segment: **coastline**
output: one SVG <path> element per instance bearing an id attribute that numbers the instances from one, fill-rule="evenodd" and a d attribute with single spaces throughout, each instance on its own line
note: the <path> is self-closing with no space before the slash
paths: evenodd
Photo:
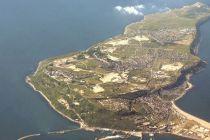
<path id="1" fill-rule="evenodd" d="M 177 106 L 176 106 L 174 102 L 172 102 L 172 107 L 178 112 L 184 116 L 189 120 L 192 120 L 196 122 L 201 125 L 202 125 L 207 128 L 210 129 L 210 123 L 206 121 L 192 115 L 182 110 Z"/>
<path id="2" fill-rule="evenodd" d="M 210 129 L 210 122 L 204 120 L 200 118 L 186 112 L 176 105 L 176 101 L 177 101 L 183 97 L 187 92 L 193 88 L 193 84 L 190 83 L 190 78 L 194 75 L 191 73 L 186 73 L 185 76 L 186 78 L 185 83 L 186 81 L 188 86 L 185 90 L 180 96 L 173 101 L 172 102 L 172 109 L 173 109 L 177 112 L 181 114 L 181 115 L 185 117 L 189 120 L 190 120 L 194 121 L 208 129 Z M 195 39 L 191 45 L 191 54 L 199 56 L 198 55 L 199 48 L 200 36 L 200 26 L 209 20 L 210 20 L 210 16 L 208 16 L 196 24 L 196 29 L 197 31 Z M 201 60 L 200 61 L 200 65 L 201 63 L 200 67 L 199 64 L 196 66 L 189 68 L 190 69 L 197 68 L 195 67 L 200 68 L 202 64 L 203 63 L 207 63 Z M 206 140 L 210 140 L 210 137 L 208 137 L 204 139 Z M 183 137 L 186 137 L 182 135 L 180 135 Z M 175 135 L 177 135 L 176 133 Z"/>
<path id="3" fill-rule="evenodd" d="M 33 89 L 35 91 L 40 93 L 43 98 L 44 96 L 44 98 L 50 106 L 51 107 L 57 112 L 65 118 L 75 123 L 80 125 L 81 128 L 83 125 L 85 125 L 80 122 L 72 119 L 58 110 L 54 107 L 56 106 L 53 106 L 50 100 L 46 97 L 42 91 L 36 89 L 34 85 L 30 82 L 30 79 L 27 75 L 25 82 L 26 80 L 26 84 L 27 82 Z"/>
<path id="4" fill-rule="evenodd" d="M 193 88 L 193 85 L 188 81 L 190 81 L 190 77 L 193 75 L 188 75 L 187 77 L 187 81 L 186 81 L 188 86 L 182 94 L 182 95 L 177 98 L 173 101 L 171 102 L 172 104 L 172 109 L 173 109 L 180 114 L 186 118 L 186 119 L 194 121 L 208 129 L 210 129 L 210 123 L 204 120 L 197 117 L 186 112 L 180 108 L 176 105 L 176 101 L 182 98 L 187 92 Z M 182 135 L 181 135 L 174 133 L 170 133 L 168 134 L 173 134 L 179 136 L 189 138 L 189 137 Z M 208 137 L 204 140 L 210 140 L 210 137 Z"/>
<path id="5" fill-rule="evenodd" d="M 56 108 L 51 102 L 44 94 L 42 91 L 36 89 L 34 85 L 30 82 L 30 78 L 27 76 L 25 81 L 32 87 L 34 91 L 39 92 L 41 95 L 53 109 L 63 117 L 74 123 L 78 124 L 79 126 L 79 128 L 77 130 L 93 131 L 93 132 L 97 130 L 102 131 L 121 132 L 125 134 L 126 134 L 142 138 L 142 135 L 148 133 L 146 132 L 142 132 L 128 131 L 112 129 L 107 128 L 93 127 L 88 127 L 84 122 L 78 121 L 75 120 L 69 117 L 57 109 Z M 193 120 L 199 123 L 200 124 L 205 126 L 205 127 L 210 129 L 210 123 L 196 117 L 182 110 L 177 106 L 176 106 L 175 102 L 184 96 L 187 92 L 193 88 L 193 86 L 190 82 L 190 77 L 194 75 L 192 74 L 186 74 L 186 81 L 188 86 L 187 87 L 183 93 L 177 98 L 173 101 L 172 102 L 172 109 L 176 110 L 178 112 L 185 117 L 190 120 Z M 30 135 L 24 136 L 18 139 L 18 140 L 22 140 L 26 138 L 42 135 L 40 134 L 32 134 Z M 189 138 L 189 137 L 181 135 L 174 133 L 163 132 L 159 132 L 159 134 L 170 134 L 183 137 Z M 52 132 L 58 134 L 63 134 L 68 132 L 72 130 L 60 130 L 62 131 L 58 131 Z M 40 61 L 37 69 L 33 75 L 35 75 L 40 68 L 43 61 Z M 200 120 L 201 122 L 201 123 L 199 122 Z"/>
<path id="6" fill-rule="evenodd" d="M 63 117 L 79 125 L 81 130 L 82 129 L 88 131 L 94 131 L 98 130 L 103 131 L 122 132 L 126 134 L 129 134 L 135 136 L 143 136 L 141 135 L 145 132 L 140 132 L 126 131 L 113 129 L 96 127 L 89 127 L 83 122 L 74 120 L 63 113 L 57 109 L 56 108 L 51 102 L 44 94 L 42 91 L 36 89 L 34 85 L 30 82 L 30 79 L 27 75 L 26 79 L 26 83 L 28 83 L 34 90 L 35 91 L 40 93 L 45 99 L 52 108 Z M 183 81 L 187 83 L 187 85 L 188 85 L 184 92 L 177 98 L 173 101 L 172 102 L 172 109 L 176 110 L 178 112 L 183 116 L 190 120 L 196 121 L 198 123 L 204 126 L 209 129 L 210 129 L 210 123 L 206 121 L 192 115 L 184 111 L 178 107 L 175 103 L 175 102 L 181 98 L 186 94 L 188 90 L 192 89 L 193 85 L 190 82 L 190 77 L 193 75 L 188 73 L 191 73 L 187 71 L 185 74 L 184 72 L 182 76 L 186 76 L 186 79 Z M 191 46 L 194 51 L 192 53 L 193 55 L 197 55 L 196 53 L 198 49 L 198 47 L 196 47 L 196 41 L 199 37 L 199 29 L 196 30 L 198 31 L 196 35 L 195 42 L 193 42 Z M 37 136 L 41 134 L 33 134 L 21 138 L 18 140 L 22 140 L 24 139 L 33 136 Z M 35 75 L 41 66 L 42 62 L 44 62 L 45 61 L 40 61 L 38 65 L 38 67 L 34 74 Z M 196 28 L 200 26 L 200 25 L 210 19 L 207 19 L 197 24 Z M 188 68 L 187 69 L 191 70 L 194 68 L 199 67 L 199 65 L 195 65 Z M 179 134 L 168 133 L 166 134 L 170 134 L 180 136 Z M 164 134 L 166 132 L 160 132 L 160 134 Z M 127 26 L 126 25 L 125 29 L 126 31 Z M 185 137 L 187 136 L 182 136 L 181 134 L 181 137 Z M 179 81 L 177 80 L 175 84 Z M 58 132 L 63 132 L 61 131 L 56 131 Z M 210 138 L 207 138 L 207 140 L 210 139 Z M 141 19 L 140 23 L 142 21 Z M 125 33 L 127 31 L 123 32 Z M 135 24 L 134 22 L 133 24 Z M 62 133 L 58 133 L 60 134 Z"/>
<path id="7" fill-rule="evenodd" d="M 56 108 L 46 96 L 42 92 L 42 91 L 36 89 L 34 85 L 30 82 L 30 78 L 27 76 L 25 81 L 28 84 L 32 87 L 33 90 L 41 94 L 42 97 L 46 100 L 50 107 L 58 113 L 63 117 L 74 123 L 78 124 L 79 126 L 80 127 L 76 130 L 94 131 L 93 132 L 97 130 L 102 131 L 121 132 L 125 134 L 128 134 L 134 136 L 143 138 L 142 137 L 142 135 L 147 133 L 148 132 L 143 132 L 127 131 L 114 129 L 95 127 L 89 127 L 83 123 L 84 122 L 74 120 L 63 113 L 57 109 Z M 192 75 L 193 74 L 188 74 L 187 76 L 186 74 L 187 80 L 184 82 L 187 82 L 188 87 L 185 90 L 180 96 L 173 101 L 172 102 L 172 109 L 174 109 L 185 117 L 190 120 L 193 120 L 209 129 L 210 129 L 210 123 L 206 121 L 192 115 L 184 111 L 178 107 L 175 103 L 178 100 L 184 96 L 187 92 L 193 88 L 193 85 L 189 82 Z M 23 140 L 27 138 L 36 136 L 40 136 L 42 134 L 29 134 L 31 135 L 24 136 L 18 139 L 19 140 Z M 72 130 L 62 130 L 53 132 L 55 134 L 63 134 L 68 132 Z M 189 137 L 181 135 L 174 133 L 161 132 L 158 134 L 170 134 L 183 137 L 189 138 Z M 38 67 L 34 74 L 36 74 L 40 67 L 42 63 L 42 61 L 40 61 L 38 65 Z M 209 138 L 205 140 L 209 140 L 210 138 Z M 48 133 L 51 134 L 51 132 Z"/>
<path id="8" fill-rule="evenodd" d="M 36 89 L 34 85 L 30 82 L 30 78 L 27 76 L 25 81 L 33 88 L 33 90 L 41 94 L 42 98 L 43 96 L 44 98 L 52 109 L 58 113 L 63 117 L 74 123 L 78 124 L 79 125 L 79 129 L 76 130 L 82 129 L 86 131 L 93 131 L 93 132 L 97 130 L 102 131 L 120 132 L 122 132 L 122 133 L 138 137 L 142 137 L 142 133 L 144 132 L 138 131 L 128 131 L 113 129 L 107 128 L 95 127 L 91 127 L 87 126 L 84 122 L 80 121 L 77 121 L 69 117 L 57 109 L 56 108 L 51 102 L 44 94 L 43 92 L 42 94 L 42 91 Z M 26 138 L 35 136 L 40 135 L 42 134 L 30 134 L 32 135 L 28 135 L 20 138 L 17 140 L 22 140 Z M 65 133 L 64 130 L 60 130 L 62 131 L 56 131 L 55 133 L 61 134 Z M 39 66 L 41 63 L 40 61 Z M 65 130 L 68 131 L 70 130 Z"/>
<path id="9" fill-rule="evenodd" d="M 190 114 L 184 111 L 178 107 L 175 103 L 176 102 L 172 102 L 172 109 L 173 109 L 177 112 L 183 116 L 187 119 L 191 121 L 194 121 L 204 127 L 208 129 L 210 129 L 210 123 L 204 120 Z M 183 137 L 190 138 L 188 136 L 180 135 L 176 133 L 170 133 L 172 134 Z M 208 137 L 203 140 L 210 140 L 210 137 Z"/>

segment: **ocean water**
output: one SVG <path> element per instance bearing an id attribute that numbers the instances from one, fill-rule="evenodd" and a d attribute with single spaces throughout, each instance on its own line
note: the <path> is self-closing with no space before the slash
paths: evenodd
<path id="1" fill-rule="evenodd" d="M 184 110 L 207 121 L 210 122 L 210 64 L 209 66 L 210 60 L 210 21 L 208 21 L 200 27 L 201 33 L 201 40 L 199 44 L 199 55 L 202 59 L 208 63 L 205 67 L 204 69 L 192 76 L 191 82 L 194 86 L 184 97 L 177 101 L 177 105 L 181 107 Z"/>
<path id="2" fill-rule="evenodd" d="M 51 57 L 75 51 L 84 50 L 93 44 L 102 40 L 118 34 L 122 32 L 124 27 L 128 24 L 142 19 L 141 14 L 147 14 L 159 11 L 163 11 L 169 8 L 181 7 L 183 5 L 195 2 L 197 0 L 177 0 L 175 1 L 163 0 L 93 0 L 89 1 L 79 0 L 0 0 L 0 140 L 13 140 L 28 134 L 39 133 L 44 134 L 40 137 L 35 137 L 32 139 L 59 139 L 63 140 L 67 139 L 74 140 L 91 140 L 97 137 L 107 135 L 103 133 L 93 133 L 82 131 L 77 131 L 62 135 L 45 135 L 49 131 L 53 131 L 57 130 L 78 128 L 77 125 L 63 118 L 53 110 L 49 106 L 41 96 L 25 83 L 25 77 L 29 74 L 33 73 L 36 68 L 39 61 Z M 199 88 L 191 93 L 187 94 L 183 99 L 178 102 L 178 105 L 189 112 L 206 119 L 210 118 L 209 106 L 210 100 L 207 95 L 208 93 L 208 75 L 208 68 L 204 76 L 198 76 L 193 79 L 193 83 Z M 145 8 L 139 10 L 137 14 L 129 14 L 124 11 L 115 10 L 115 6 L 126 7 L 124 6 L 144 5 Z M 157 136 L 156 139 L 160 140 L 171 139 L 180 139 L 172 136 Z M 200 53 L 206 60 L 208 57 L 207 50 L 202 50 L 208 47 L 201 47 Z M 210 24 L 205 24 L 202 30 L 206 34 L 208 33 L 206 28 L 210 27 Z M 203 46 L 208 46 L 210 42 L 204 41 Z M 201 79 L 207 85 L 199 84 Z M 209 40 L 207 36 L 204 35 L 203 40 Z M 204 2 L 210 2 L 207 0 Z M 203 75 L 201 73 L 197 75 Z M 205 86 L 205 88 L 199 86 Z"/>

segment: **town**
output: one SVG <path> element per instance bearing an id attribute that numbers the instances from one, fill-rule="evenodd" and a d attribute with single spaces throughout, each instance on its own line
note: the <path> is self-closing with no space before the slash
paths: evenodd
<path id="1" fill-rule="evenodd" d="M 28 82 L 32 83 L 35 87 L 45 95 L 57 109 L 70 118 L 79 122 L 82 122 L 82 126 L 106 128 L 112 129 L 141 132 L 164 133 L 170 133 L 194 139 L 202 139 L 210 137 L 210 128 L 198 123 L 186 117 L 174 104 L 177 98 L 183 95 L 189 86 L 189 82 L 185 81 L 180 84 L 171 88 L 166 88 L 178 82 L 181 76 L 186 77 L 189 73 L 183 74 L 183 71 L 190 70 L 198 66 L 201 62 L 200 58 L 193 54 L 191 50 L 197 38 L 197 24 L 201 21 L 205 21 L 210 15 L 210 9 L 204 4 L 199 3 L 163 13 L 158 13 L 146 16 L 144 20 L 127 26 L 124 33 L 101 42 L 94 45 L 87 50 L 43 61 L 40 65 L 36 73 L 28 78 Z"/>

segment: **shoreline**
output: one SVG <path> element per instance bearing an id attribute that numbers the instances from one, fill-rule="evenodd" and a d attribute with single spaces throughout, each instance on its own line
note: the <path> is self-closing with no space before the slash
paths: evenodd
<path id="1" fill-rule="evenodd" d="M 30 82 L 30 79 L 27 75 L 25 82 L 26 80 L 26 84 L 27 83 L 31 86 L 33 90 L 41 94 L 42 98 L 43 96 L 44 98 L 50 106 L 50 107 L 54 108 L 52 109 L 54 110 L 60 114 L 61 115 L 63 115 L 61 116 L 73 122 L 82 126 L 84 125 L 80 123 L 82 122 L 76 121 L 74 120 L 69 117 L 58 110 L 56 109 L 54 105 L 52 105 L 51 101 L 46 97 L 42 91 L 36 89 L 34 85 Z"/>
<path id="2" fill-rule="evenodd" d="M 30 82 L 30 78 L 27 76 L 25 81 L 33 88 L 33 90 L 41 94 L 41 95 L 47 102 L 50 107 L 52 107 L 53 110 L 60 114 L 63 118 L 67 119 L 72 122 L 80 126 L 79 127 L 77 130 L 93 131 L 91 132 L 93 132 L 97 130 L 102 131 L 119 132 L 133 136 L 139 137 L 142 138 L 142 135 L 150 132 L 131 131 L 127 131 L 114 129 L 97 127 L 91 127 L 87 126 L 84 122 L 78 121 L 75 120 L 69 117 L 57 109 L 56 108 L 46 96 L 42 92 L 42 91 L 36 89 L 34 85 Z M 193 86 L 190 82 L 190 76 L 191 78 L 192 74 L 187 74 L 186 77 L 186 81 L 185 81 L 187 84 L 188 85 L 184 92 L 177 98 L 173 101 L 171 101 L 172 105 L 172 109 L 173 109 L 185 117 L 190 120 L 193 120 L 199 124 L 200 124 L 209 129 L 210 129 L 210 123 L 197 117 L 190 114 L 179 108 L 175 103 L 178 100 L 184 96 L 187 92 L 193 88 Z M 174 133 L 162 132 L 158 132 L 153 134 L 168 134 L 178 136 L 185 138 L 190 138 L 187 136 L 181 135 Z M 40 136 L 42 134 L 29 134 L 31 135 L 24 136 L 18 139 L 18 140 L 22 140 L 27 138 L 36 136 Z M 59 131 L 52 132 L 58 134 L 63 134 L 68 132 L 72 130 L 59 130 Z M 43 61 L 39 62 L 38 69 L 36 70 L 37 72 L 40 67 L 40 65 L 43 63 L 41 62 Z M 50 132 L 47 134 L 51 134 Z"/>
<path id="3" fill-rule="evenodd" d="M 193 88 L 193 84 L 190 83 L 190 79 L 192 75 L 193 77 L 192 73 L 191 75 L 187 75 L 187 80 L 186 82 L 188 86 L 182 94 L 183 95 L 181 95 L 173 101 L 171 101 L 172 105 L 172 109 L 173 109 L 177 112 L 183 116 L 187 119 L 193 121 L 194 121 L 199 124 L 208 129 L 210 129 L 210 122 L 208 122 L 204 120 L 189 113 L 183 110 L 179 107 L 176 105 L 176 101 L 177 101 L 182 98 L 186 93 L 187 95 L 187 92 Z M 187 138 L 190 138 L 187 136 L 181 135 L 174 133 L 168 133 L 171 134 Z M 208 138 L 205 138 L 205 140 L 210 140 L 210 137 L 206 137 Z"/>
<path id="4" fill-rule="evenodd" d="M 42 98 L 43 96 L 44 98 L 47 102 L 50 107 L 55 111 L 60 114 L 63 118 L 65 118 L 74 123 L 80 126 L 79 127 L 78 129 L 87 131 L 91 131 L 93 132 L 97 130 L 102 131 L 120 132 L 121 132 L 125 134 L 127 134 L 138 137 L 142 137 L 142 133 L 144 132 L 138 131 L 129 131 L 114 129 L 107 128 L 95 127 L 91 127 L 87 126 L 84 122 L 78 121 L 75 120 L 69 117 L 57 109 L 56 108 L 51 102 L 44 94 L 42 91 L 36 89 L 34 85 L 30 82 L 30 78 L 27 76 L 25 81 L 31 86 L 33 90 L 41 94 Z M 32 134 L 30 135 L 29 135 L 19 138 L 18 140 L 22 140 L 29 137 L 36 135 L 39 135 L 37 134 Z M 65 133 L 64 130 L 59 130 L 61 131 L 55 131 L 56 134 L 58 132 L 60 134 Z M 39 66 L 41 63 L 40 61 Z M 66 131 L 68 131 L 67 129 Z M 24 139 L 20 139 L 22 138 Z"/>
<path id="5" fill-rule="evenodd" d="M 62 117 L 67 119 L 74 123 L 78 124 L 80 129 L 88 131 L 93 131 L 93 132 L 97 130 L 102 131 L 120 132 L 131 135 L 139 137 L 142 137 L 142 134 L 144 134 L 147 132 L 127 131 L 119 130 L 106 128 L 94 127 L 88 127 L 85 123 L 81 121 L 77 121 L 69 117 L 57 109 L 56 108 L 42 91 L 36 89 L 36 87 L 30 82 L 30 78 L 27 76 L 25 80 L 33 89 L 35 91 L 40 93 L 43 98 L 44 96 L 44 98 L 53 109 L 54 110 L 62 116 Z M 188 86 L 187 87 L 183 93 L 173 101 L 171 101 L 172 105 L 172 109 L 173 109 L 189 120 L 192 120 L 205 127 L 209 129 L 210 129 L 210 123 L 204 120 L 190 114 L 181 109 L 177 106 L 175 102 L 183 97 L 187 92 L 188 91 L 193 88 L 193 86 L 190 82 L 190 77 L 194 75 L 189 73 L 191 72 L 189 71 L 188 70 L 185 74 L 184 72 L 182 76 L 184 76 L 187 78 L 182 82 L 184 83 L 186 82 Z M 200 35 L 200 31 L 199 29 L 200 25 L 204 23 L 208 20 L 210 19 L 208 16 L 208 19 L 205 19 L 196 25 L 197 32 L 196 35 L 194 42 L 191 45 L 192 52 L 190 52 L 194 55 L 197 55 L 197 52 L 199 48 L 196 44 L 199 39 Z M 23 139 L 35 136 L 38 136 L 42 134 L 31 134 L 33 135 L 28 135 L 18 139 L 19 140 L 23 140 Z M 177 134 L 164 132 L 160 132 L 157 134 L 169 134 L 184 137 L 189 138 L 189 137 Z M 37 70 L 35 71 L 33 75 L 36 75 L 37 71 L 40 69 L 41 65 L 45 60 L 39 62 Z M 195 68 L 200 66 L 198 65 L 194 65 L 192 66 L 187 69 L 192 70 Z M 125 32 L 126 34 L 126 28 L 132 24 L 139 23 L 137 22 L 129 24 L 125 27 L 123 35 Z M 179 82 L 178 79 L 175 83 Z M 58 132 L 64 132 L 62 131 L 55 131 Z M 144 20 L 143 18 L 142 20 L 138 22 L 140 22 Z M 206 139 L 210 139 L 209 137 Z M 202 60 L 199 61 L 202 62 Z M 63 133 L 58 133 L 61 134 Z"/>
<path id="6" fill-rule="evenodd" d="M 177 101 L 183 97 L 187 92 L 193 88 L 193 84 L 191 82 L 190 84 L 190 79 L 194 74 L 189 72 L 185 74 L 186 79 L 185 82 L 186 82 L 188 86 L 182 94 L 173 101 L 172 102 L 172 109 L 173 109 L 177 112 L 181 114 L 181 115 L 185 117 L 189 120 L 190 120 L 194 121 L 208 129 L 210 129 L 210 122 L 209 122 L 205 120 L 195 116 L 183 110 L 178 106 L 176 105 L 176 101 Z M 191 54 L 198 56 L 199 44 L 201 40 L 200 39 L 200 26 L 206 22 L 210 20 L 210 16 L 208 16 L 196 24 L 196 29 L 197 31 L 195 39 L 191 45 Z M 192 66 L 191 69 L 196 68 L 196 67 L 200 68 L 202 67 L 198 65 L 196 66 Z M 202 61 L 202 59 L 201 58 L 200 63 L 205 63 L 206 65 L 206 62 Z M 210 137 L 208 137 L 204 139 L 206 140 L 210 140 Z M 182 135 L 180 135 L 178 136 L 184 137 L 186 137 Z M 200 72 L 200 71 L 201 70 L 197 71 Z M 177 135 L 176 133 L 175 135 Z"/>
<path id="7" fill-rule="evenodd" d="M 182 110 L 177 106 L 176 105 L 173 101 L 172 104 L 173 109 L 174 109 L 178 112 L 184 116 L 189 120 L 192 120 L 205 127 L 209 129 L 210 129 L 210 123 L 204 120 L 190 114 Z"/>

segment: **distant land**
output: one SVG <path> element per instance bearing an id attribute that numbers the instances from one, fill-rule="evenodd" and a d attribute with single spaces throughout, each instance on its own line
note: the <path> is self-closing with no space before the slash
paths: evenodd
<path id="1" fill-rule="evenodd" d="M 174 9 L 166 12 L 147 15 L 142 21 L 130 24 L 125 29 L 123 33 L 101 42 L 94 45 L 85 51 L 77 52 L 41 61 L 35 73 L 26 77 L 26 82 L 28 83 L 45 98 L 52 107 L 65 118 L 80 124 L 81 129 L 92 130 L 109 130 L 116 132 L 124 133 L 141 137 L 142 133 L 168 133 L 194 139 L 210 139 L 210 123 L 193 116 L 183 111 L 176 106 L 174 102 L 185 94 L 192 86 L 189 82 L 190 76 L 205 63 L 196 55 L 197 51 L 197 45 L 199 38 L 199 26 L 210 18 L 210 8 L 206 5 L 200 2 L 178 9 Z"/>

